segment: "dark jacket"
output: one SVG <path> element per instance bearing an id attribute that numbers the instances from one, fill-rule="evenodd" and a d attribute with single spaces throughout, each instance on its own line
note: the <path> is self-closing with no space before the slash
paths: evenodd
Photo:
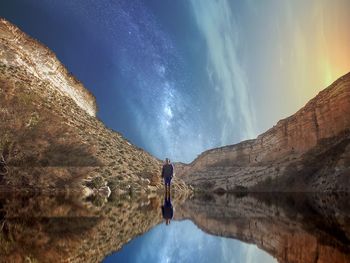
<path id="1" fill-rule="evenodd" d="M 172 164 L 164 164 L 162 168 L 162 177 L 164 178 L 173 177 L 173 173 L 174 169 Z"/>

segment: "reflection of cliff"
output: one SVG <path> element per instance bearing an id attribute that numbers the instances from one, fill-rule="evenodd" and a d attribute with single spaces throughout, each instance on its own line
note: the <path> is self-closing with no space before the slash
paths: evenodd
<path id="1" fill-rule="evenodd" d="M 136 199 L 122 199 L 113 195 L 108 202 L 101 201 L 92 203 L 80 201 L 75 196 L 17 195 L 1 194 L 0 199 L 0 221 L 1 225 L 0 238 L 0 262 L 28 262 L 28 258 L 32 262 L 101 262 L 106 255 L 118 250 L 125 244 L 137 236 L 146 232 L 152 227 L 161 222 L 160 203 L 160 197 L 149 198 L 145 197 Z M 174 199 L 175 203 L 180 201 L 179 197 Z"/>
<path id="2" fill-rule="evenodd" d="M 107 255 L 119 250 L 122 246 L 139 235 L 143 234 L 162 221 L 161 208 L 162 196 L 142 197 L 122 199 L 113 193 L 107 203 L 105 199 L 84 201 L 75 196 L 55 195 L 17 195 L 1 194 L 0 199 L 0 262 L 24 262 L 29 259 L 33 262 L 101 262 Z M 279 263 L 329 263 L 341 263 L 350 262 L 350 207 L 348 203 L 348 196 L 288 195 L 260 195 L 237 197 L 230 195 L 213 196 L 207 195 L 185 200 L 186 196 L 175 195 L 172 199 L 175 210 L 175 219 L 190 219 L 206 232 L 214 235 L 234 238 L 256 245 L 278 259 Z"/>
<path id="3" fill-rule="evenodd" d="M 236 188 L 249 187 L 259 184 L 259 190 L 295 190 L 299 191 L 316 190 L 326 191 L 335 190 L 349 190 L 350 184 L 349 180 L 350 154 L 349 138 L 350 124 L 350 73 L 335 81 L 331 86 L 322 91 L 295 114 L 278 122 L 276 126 L 252 140 L 245 141 L 241 143 L 205 151 L 189 165 L 178 164 L 178 174 L 184 176 L 185 180 L 202 190 L 232 191 Z M 275 178 L 279 178 L 277 183 L 272 183 Z"/>
<path id="4" fill-rule="evenodd" d="M 265 195 L 237 197 L 233 195 L 211 196 L 205 196 L 187 201 L 177 209 L 177 219 L 188 218 L 194 221 L 202 230 L 215 235 L 235 238 L 247 242 L 255 244 L 278 259 L 279 263 L 324 263 L 328 262 L 341 263 L 350 262 L 350 207 L 348 203 L 348 197 L 304 195 L 300 196 L 282 195 L 270 196 Z"/>
<path id="5" fill-rule="evenodd" d="M 0 180 L 2 184 L 11 185 L 17 187 L 60 188 L 67 187 L 71 188 L 81 186 L 84 181 L 90 181 L 98 177 L 98 182 L 106 181 L 112 190 L 129 191 L 141 191 L 155 190 L 161 186 L 160 178 L 161 162 L 143 150 L 131 144 L 118 133 L 108 129 L 95 117 L 96 111 L 95 98 L 75 78 L 71 76 L 50 50 L 25 34 L 5 20 L 0 20 L 0 131 L 0 156 L 4 156 L 10 172 Z M 180 180 L 176 179 L 175 184 L 178 189 L 185 187 Z"/>

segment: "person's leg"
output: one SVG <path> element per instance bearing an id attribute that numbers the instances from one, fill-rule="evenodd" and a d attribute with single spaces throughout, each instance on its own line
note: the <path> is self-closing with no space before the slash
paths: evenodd
<path id="1" fill-rule="evenodd" d="M 166 204 L 167 195 L 166 188 L 166 184 L 163 185 L 165 185 L 164 198 L 163 206 L 167 205 Z"/>
<path id="2" fill-rule="evenodd" d="M 168 187 L 169 197 L 170 199 L 171 189 L 171 183 L 172 177 L 171 179 L 170 177 Z"/>
<path id="3" fill-rule="evenodd" d="M 165 180 L 166 195 L 167 196 L 168 196 L 170 191 L 170 186 L 169 188 L 170 184 L 170 180 L 169 179 L 171 178 L 166 177 Z"/>
<path id="4" fill-rule="evenodd" d="M 165 196 L 167 196 L 168 186 L 168 181 L 166 177 L 164 177 L 164 181 L 165 191 Z"/>
<path id="5" fill-rule="evenodd" d="M 170 181 L 169 179 L 168 190 L 168 197 L 170 200 L 170 189 L 171 191 L 170 184 L 171 186 Z"/>

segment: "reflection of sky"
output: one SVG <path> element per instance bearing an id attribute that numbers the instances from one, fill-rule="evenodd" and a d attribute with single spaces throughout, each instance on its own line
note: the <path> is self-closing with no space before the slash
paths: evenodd
<path id="1" fill-rule="evenodd" d="M 98 0 L 62 0 L 12 0 L 0 2 L 0 15 L 8 19 L 52 49 L 73 74 L 77 76 L 96 97 L 99 108 L 98 116 L 108 126 L 120 132 L 134 143 L 160 158 L 167 156 L 174 160 L 190 161 L 204 149 L 234 143 L 255 136 L 273 125 L 279 119 L 292 114 L 319 91 L 338 77 L 350 70 L 350 15 L 350 1 L 304 0 L 287 1 L 273 0 L 260 1 L 164 0 Z"/>
<path id="2" fill-rule="evenodd" d="M 104 260 L 105 263 L 114 262 L 160 262 L 165 263 L 176 262 L 206 262 L 210 263 L 214 262 L 247 263 L 267 263 L 278 262 L 265 252 L 259 249 L 255 245 L 249 244 L 232 239 L 209 235 L 202 231 L 190 221 L 173 221 L 167 227 L 164 223 L 157 226 L 145 234 L 133 240 L 122 248 L 119 252 L 111 255 Z"/>

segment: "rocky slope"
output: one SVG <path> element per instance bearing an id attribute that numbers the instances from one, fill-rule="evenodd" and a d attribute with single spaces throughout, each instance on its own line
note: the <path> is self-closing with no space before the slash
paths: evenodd
<path id="1" fill-rule="evenodd" d="M 49 49 L 33 39 L 29 37 L 23 32 L 9 22 L 1 18 L 0 23 L 0 29 L 1 41 L 0 45 L 1 53 L 1 62 L 2 66 L 11 67 L 19 67 L 23 70 L 44 82 L 48 84 L 47 86 L 60 92 L 61 94 L 69 96 L 73 101 L 90 115 L 95 116 L 97 111 L 95 99 L 92 94 L 88 92 L 80 82 L 73 76 L 66 69 L 58 60 L 53 52 Z"/>
<path id="2" fill-rule="evenodd" d="M 220 196 L 216 195 L 204 196 L 189 200 L 177 207 L 175 216 L 179 219 L 190 219 L 200 228 L 210 234 L 234 238 L 256 245 L 270 254 L 277 259 L 279 263 L 325 263 L 329 262 L 340 263 L 350 262 L 350 232 L 349 215 L 350 209 L 348 201 L 348 195 L 289 195 L 281 194 L 274 196 L 264 194 L 240 197 L 225 194 Z"/>
<path id="3" fill-rule="evenodd" d="M 0 28 L 0 154 L 5 160 L 5 164 L 0 164 L 0 174 L 1 184 L 14 188 L 64 189 L 81 188 L 82 184 L 96 189 L 107 183 L 110 188 L 121 193 L 139 191 L 153 191 L 161 188 L 160 176 L 161 162 L 143 150 L 133 145 L 118 133 L 108 129 L 95 117 L 96 111 L 95 98 L 75 78 L 71 76 L 50 50 L 18 29 L 18 28 L 1 18 Z M 178 189 L 186 189 L 184 183 L 176 178 L 174 186 Z"/>
<path id="4" fill-rule="evenodd" d="M 350 171 L 350 77 L 350 73 L 340 78 L 310 101 L 301 109 L 293 115 L 280 121 L 272 128 L 255 139 L 242 142 L 238 144 L 213 149 L 203 152 L 191 163 L 187 165 L 181 163 L 177 165 L 177 174 L 183 176 L 184 180 L 193 185 L 199 190 L 220 191 L 233 191 L 251 188 L 255 190 L 271 191 L 350 191 L 350 185 L 349 177 Z"/>

